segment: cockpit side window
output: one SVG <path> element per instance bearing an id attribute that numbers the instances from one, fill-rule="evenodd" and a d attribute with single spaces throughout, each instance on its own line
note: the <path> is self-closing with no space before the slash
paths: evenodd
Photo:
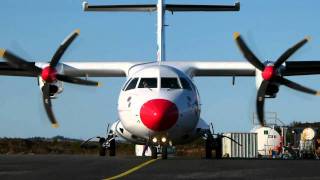
<path id="1" fill-rule="evenodd" d="M 129 83 L 132 79 L 131 77 L 125 84 L 122 89 L 124 91 Z"/>
<path id="2" fill-rule="evenodd" d="M 190 84 L 187 80 L 186 78 L 180 78 L 181 84 L 183 88 L 183 89 L 192 90 Z"/>
<path id="3" fill-rule="evenodd" d="M 138 88 L 157 88 L 157 78 L 141 78 Z"/>
<path id="4" fill-rule="evenodd" d="M 138 81 L 138 78 L 134 78 L 128 85 L 125 90 L 126 91 L 133 89 L 135 89 L 136 85 Z"/>
<path id="5" fill-rule="evenodd" d="M 178 79 L 176 78 L 161 78 L 161 88 L 165 88 L 176 89 L 181 89 L 180 84 L 179 86 Z"/>

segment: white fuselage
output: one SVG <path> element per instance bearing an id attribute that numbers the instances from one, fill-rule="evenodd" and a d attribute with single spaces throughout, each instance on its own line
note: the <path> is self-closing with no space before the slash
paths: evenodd
<path id="1" fill-rule="evenodd" d="M 124 137 L 126 139 L 138 143 L 143 143 L 143 141 L 148 140 L 155 137 L 159 138 L 164 136 L 173 143 L 177 144 L 189 141 L 193 139 L 195 135 L 195 130 L 199 120 L 200 114 L 200 101 L 198 92 L 190 78 L 181 71 L 172 67 L 155 63 L 150 63 L 152 64 L 139 66 L 132 70 L 133 72 L 128 79 L 120 93 L 118 104 L 119 121 L 117 129 L 117 133 Z M 153 80 L 152 87 L 143 87 L 144 80 Z M 173 88 L 168 88 L 168 84 L 171 82 Z M 165 82 L 169 80 L 169 83 Z"/>

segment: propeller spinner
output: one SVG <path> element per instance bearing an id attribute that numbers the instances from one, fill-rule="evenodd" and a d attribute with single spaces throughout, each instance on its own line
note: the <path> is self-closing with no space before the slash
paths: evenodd
<path id="1" fill-rule="evenodd" d="M 64 40 L 56 51 L 51 60 L 49 66 L 42 68 L 37 67 L 34 63 L 31 63 L 7 50 L 3 49 L 0 49 L 0 57 L 2 57 L 12 66 L 16 68 L 22 69 L 31 73 L 36 76 L 40 76 L 44 82 L 44 86 L 42 88 L 43 99 L 43 103 L 49 119 L 53 127 L 55 128 L 59 127 L 58 123 L 56 119 L 52 110 L 52 107 L 50 93 L 50 83 L 56 82 L 57 80 L 69 83 L 92 86 L 97 86 L 101 85 L 97 82 L 70 76 L 57 73 L 56 67 L 64 53 L 70 45 L 79 34 L 81 32 L 78 30 L 76 30 L 72 33 Z"/>
<path id="2" fill-rule="evenodd" d="M 320 92 L 301 85 L 283 77 L 281 69 L 281 65 L 287 61 L 289 57 L 299 49 L 311 39 L 307 37 L 297 43 L 286 51 L 274 62 L 266 62 L 266 65 L 259 60 L 249 48 L 244 41 L 239 33 L 234 33 L 234 38 L 241 52 L 244 56 L 253 66 L 261 71 L 263 80 L 258 90 L 256 101 L 256 105 L 258 117 L 259 121 L 261 125 L 265 125 L 264 112 L 264 104 L 266 92 L 268 88 L 272 84 L 277 84 L 284 85 L 292 89 L 305 93 L 313 95 L 320 95 Z"/>

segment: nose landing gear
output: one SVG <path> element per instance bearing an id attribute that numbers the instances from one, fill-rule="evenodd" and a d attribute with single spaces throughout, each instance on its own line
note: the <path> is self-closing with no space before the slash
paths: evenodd
<path id="1" fill-rule="evenodd" d="M 172 144 L 169 140 L 169 143 L 166 136 L 163 136 L 161 139 L 161 141 L 159 141 L 160 137 L 159 139 L 156 137 L 152 138 L 152 142 L 150 137 L 149 141 L 147 143 L 151 150 L 151 155 L 152 159 L 156 159 L 158 158 L 158 154 L 161 154 L 161 159 L 167 159 L 168 157 L 168 147 L 172 145 Z"/>
<path id="2" fill-rule="evenodd" d="M 156 146 L 152 145 L 151 148 L 151 158 L 153 159 L 157 159 L 158 157 L 158 149 L 160 150 L 161 154 L 161 159 L 168 159 L 168 146 L 166 145 L 160 145 Z"/>

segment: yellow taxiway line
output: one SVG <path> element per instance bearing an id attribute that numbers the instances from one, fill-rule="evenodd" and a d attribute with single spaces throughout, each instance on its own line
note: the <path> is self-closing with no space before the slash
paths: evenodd
<path id="1" fill-rule="evenodd" d="M 153 159 L 145 162 L 130 169 L 125 172 L 122 173 L 118 175 L 114 176 L 104 179 L 102 180 L 112 180 L 121 178 L 130 174 L 152 163 L 159 159 L 159 158 L 157 159 Z"/>

